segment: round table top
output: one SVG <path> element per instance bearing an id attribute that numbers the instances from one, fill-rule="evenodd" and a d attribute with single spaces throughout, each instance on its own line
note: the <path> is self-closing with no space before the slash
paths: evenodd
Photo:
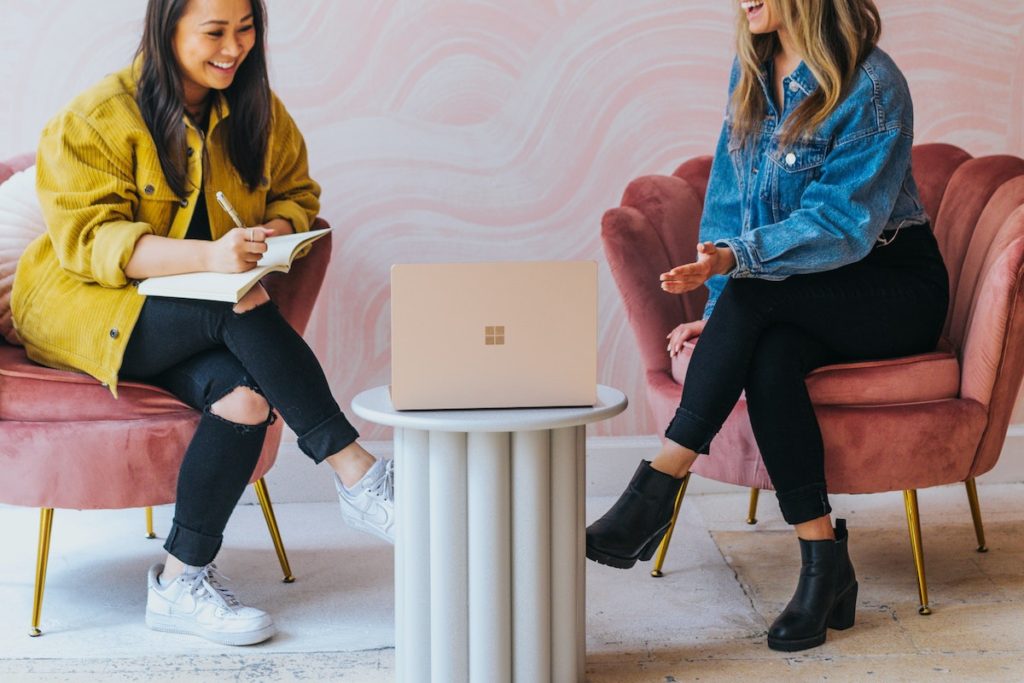
<path id="1" fill-rule="evenodd" d="M 497 409 L 431 410 L 399 411 L 394 409 L 391 403 L 389 387 L 385 385 L 363 391 L 352 400 L 352 408 L 356 415 L 371 422 L 388 426 L 429 431 L 476 432 L 507 432 L 541 430 L 577 426 L 599 421 L 615 416 L 625 410 L 628 400 L 622 392 L 612 387 L 597 385 L 597 403 L 593 406 L 573 407 Z"/>

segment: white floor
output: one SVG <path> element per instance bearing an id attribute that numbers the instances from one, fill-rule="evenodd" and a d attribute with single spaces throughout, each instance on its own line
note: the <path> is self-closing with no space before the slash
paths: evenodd
<path id="1" fill-rule="evenodd" d="M 245 505 L 235 511 L 218 563 L 244 601 L 272 612 L 280 633 L 262 646 L 231 649 L 191 637 L 153 633 L 143 626 L 146 569 L 161 558 L 160 540 L 145 540 L 143 511 L 56 511 L 40 638 L 28 638 L 38 519 L 37 510 L 0 506 L 0 530 L 4 550 L 0 560 L 0 681 L 178 681 L 211 680 L 266 681 L 331 680 L 373 683 L 393 679 L 392 547 L 344 527 L 334 504 L 289 503 L 276 506 L 278 518 L 297 582 L 285 586 L 258 506 Z M 968 545 L 972 534 L 962 487 L 948 487 L 920 493 L 926 553 L 931 552 L 933 618 L 916 616 L 917 599 L 900 494 L 835 497 L 836 512 L 850 518 L 852 552 L 864 554 L 858 628 L 839 634 L 830 631 L 828 645 L 800 656 L 772 653 L 763 645 L 766 627 L 795 584 L 796 545 L 779 516 L 772 494 L 762 496 L 758 526 L 745 525 L 746 493 L 697 495 L 687 499 L 663 579 L 649 579 L 647 564 L 626 572 L 588 563 L 588 681 L 635 681 L 730 680 L 748 671 L 763 680 L 787 680 L 795 664 L 837 663 L 830 680 L 857 680 L 883 665 L 871 656 L 870 642 L 892 640 L 909 630 L 942 625 L 943 607 L 989 601 L 985 586 L 957 588 L 972 575 L 975 556 L 993 562 L 1019 560 L 1024 543 L 1004 533 L 1012 547 L 977 556 Z M 980 485 L 987 525 L 1003 531 L 1024 517 L 1024 484 Z M 892 666 L 922 667 L 924 658 L 950 655 L 950 646 L 931 653 L 920 638 L 902 654 L 883 648 Z M 1008 678 L 988 674 L 976 680 L 1024 680 L 1024 640 L 1000 648 Z M 1012 609 L 1006 616 L 1024 624 L 1024 599 L 1010 597 L 1012 585 L 997 597 Z M 783 568 L 777 579 L 756 574 L 761 553 Z M 868 536 L 892 538 L 891 552 L 872 553 Z M 171 508 L 155 510 L 158 535 L 167 530 Z M 590 519 L 607 509 L 611 498 L 589 500 Z M 955 528 L 957 547 L 947 551 L 942 529 Z M 1024 586 L 1024 569 L 1018 569 L 1014 585 Z M 916 680 L 897 676 L 874 680 Z M 901 618 L 907 626 L 889 626 Z"/>

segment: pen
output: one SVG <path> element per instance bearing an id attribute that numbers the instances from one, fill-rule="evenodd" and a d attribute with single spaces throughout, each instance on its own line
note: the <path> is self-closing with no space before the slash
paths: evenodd
<path id="1" fill-rule="evenodd" d="M 217 191 L 215 196 L 216 196 L 217 201 L 220 205 L 229 215 L 238 228 L 244 228 L 245 226 L 234 208 L 227 199 L 222 191 Z"/>

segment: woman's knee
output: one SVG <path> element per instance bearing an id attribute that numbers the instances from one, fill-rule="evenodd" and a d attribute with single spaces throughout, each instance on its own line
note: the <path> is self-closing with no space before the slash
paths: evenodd
<path id="1" fill-rule="evenodd" d="M 267 421 L 270 413 L 270 406 L 266 399 L 257 392 L 247 386 L 239 386 L 210 406 L 210 412 L 223 419 L 237 424 L 248 425 L 258 425 Z"/>

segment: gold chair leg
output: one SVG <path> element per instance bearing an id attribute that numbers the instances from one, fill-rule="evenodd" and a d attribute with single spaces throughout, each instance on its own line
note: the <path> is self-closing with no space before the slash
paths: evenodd
<path id="1" fill-rule="evenodd" d="M 35 637 L 42 635 L 39 626 L 40 622 L 42 601 L 44 591 L 51 535 L 53 515 L 53 508 L 42 508 L 40 518 L 39 541 L 37 553 L 37 558 L 33 605 L 32 618 L 29 635 Z"/>
<path id="2" fill-rule="evenodd" d="M 978 497 L 975 478 L 972 478 L 965 481 L 965 485 L 975 530 L 978 545 L 977 552 L 983 553 L 988 551 L 985 538 Z"/>
<path id="3" fill-rule="evenodd" d="M 294 580 L 280 534 L 264 477 L 254 483 L 255 491 L 260 504 L 284 575 L 283 582 L 291 584 Z"/>
<path id="4" fill-rule="evenodd" d="M 690 476 L 688 472 L 681 480 L 679 491 L 676 498 L 670 523 L 662 539 L 655 556 L 654 568 L 651 571 L 651 576 L 655 578 L 663 577 L 662 568 L 676 523 L 682 501 L 684 497 Z"/>
<path id="5" fill-rule="evenodd" d="M 155 539 L 156 535 L 154 531 L 153 516 L 153 509 L 150 505 L 145 508 L 146 528 L 146 539 Z"/>
<path id="6" fill-rule="evenodd" d="M 911 544 L 918 581 L 920 603 L 919 614 L 928 616 L 931 612 L 928 601 L 923 552 L 917 495 L 916 490 L 904 490 L 904 499 Z"/>
<path id="7" fill-rule="evenodd" d="M 750 498 L 748 512 L 748 516 L 745 522 L 749 525 L 753 525 L 757 523 L 756 515 L 759 495 L 759 489 L 755 487 L 751 487 L 750 494 Z"/>

